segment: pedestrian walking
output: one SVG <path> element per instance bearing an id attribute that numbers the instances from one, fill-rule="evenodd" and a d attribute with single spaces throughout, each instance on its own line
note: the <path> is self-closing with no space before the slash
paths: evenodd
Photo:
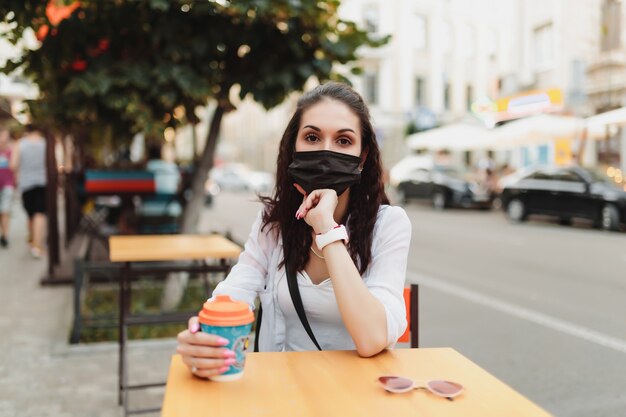
<path id="1" fill-rule="evenodd" d="M 8 246 L 8 242 L 10 219 L 10 214 L 13 198 L 15 186 L 15 182 L 14 175 L 10 167 L 12 148 L 11 138 L 9 130 L 0 126 L 0 247 L 4 248 Z"/>
<path id="2" fill-rule="evenodd" d="M 381 157 L 367 107 L 360 95 L 348 86 L 331 82 L 319 86 L 302 96 L 281 140 L 277 162 L 276 186 L 273 196 L 262 198 L 264 206 L 255 221 L 244 251 L 226 279 L 217 286 L 212 295 L 226 295 L 246 303 L 253 309 L 257 296 L 261 299 L 262 320 L 257 319 L 258 334 L 255 343 L 260 351 L 355 350 L 363 357 L 372 356 L 393 345 L 407 327 L 403 292 L 411 233 L 411 224 L 403 208 L 390 206 L 384 188 Z M 216 335 L 199 332 L 198 317 L 190 318 L 188 329 L 178 335 L 178 351 L 193 374 L 200 377 L 212 377 L 227 371 L 235 359 L 235 352 L 223 348 L 228 342 Z"/>
<path id="3" fill-rule="evenodd" d="M 43 253 L 46 218 L 46 186 L 47 182 L 46 165 L 46 142 L 40 131 L 34 126 L 29 124 L 26 127 L 24 136 L 18 142 L 13 151 L 11 162 L 11 166 L 16 176 L 17 185 L 22 197 L 23 206 L 28 216 L 28 228 L 31 253 L 35 258 L 40 258 Z"/>

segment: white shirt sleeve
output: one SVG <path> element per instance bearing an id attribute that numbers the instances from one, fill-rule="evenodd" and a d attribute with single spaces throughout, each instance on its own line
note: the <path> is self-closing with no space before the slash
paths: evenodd
<path id="1" fill-rule="evenodd" d="M 403 209 L 395 206 L 388 206 L 379 212 L 380 217 L 377 222 L 373 240 L 371 264 L 365 274 L 364 281 L 370 291 L 383 305 L 385 309 L 387 322 L 387 345 L 391 347 L 404 332 L 407 326 L 405 305 L 403 293 L 406 277 L 407 263 L 411 237 L 411 222 Z"/>
<path id="2" fill-rule="evenodd" d="M 258 214 L 252 228 L 248 239 L 244 246 L 244 250 L 240 255 L 236 264 L 231 270 L 226 279 L 218 284 L 213 292 L 213 297 L 224 294 L 240 301 L 245 301 L 253 308 L 257 295 L 264 290 L 268 273 L 268 267 L 273 249 L 276 245 L 276 233 L 270 230 L 269 225 L 262 231 L 262 209 Z"/>

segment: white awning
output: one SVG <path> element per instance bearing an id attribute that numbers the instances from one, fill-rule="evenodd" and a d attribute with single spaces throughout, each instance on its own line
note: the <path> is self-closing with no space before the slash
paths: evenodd
<path id="1" fill-rule="evenodd" d="M 626 125 L 626 107 L 621 108 L 591 116 L 585 119 L 585 125 L 588 130 L 589 137 L 598 139 L 603 138 L 606 136 L 607 127 L 617 127 Z"/>
<path id="2" fill-rule="evenodd" d="M 562 138 L 575 138 L 579 136 L 584 126 L 583 119 L 577 117 L 545 114 L 541 114 L 516 120 L 494 129 L 494 133 L 497 139 L 497 147 L 502 148 L 510 148 L 527 145 L 547 143 Z"/>
<path id="3" fill-rule="evenodd" d="M 492 131 L 486 128 L 466 123 L 457 123 L 411 135 L 407 139 L 407 145 L 410 149 L 449 150 L 462 150 L 485 149 L 492 147 L 494 144 L 494 139 Z"/>
<path id="4" fill-rule="evenodd" d="M 605 126 L 611 124 L 626 125 L 626 106 L 621 108 L 617 109 L 591 116 L 585 119 L 586 126 L 588 127 Z"/>

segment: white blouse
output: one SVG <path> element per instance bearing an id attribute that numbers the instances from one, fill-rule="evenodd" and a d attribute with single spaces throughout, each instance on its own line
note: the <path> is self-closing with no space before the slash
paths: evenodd
<path id="1" fill-rule="evenodd" d="M 306 271 L 297 272 L 297 279 L 302 301 L 309 324 L 316 339 L 323 350 L 355 350 L 356 346 L 343 322 L 335 296 L 331 279 L 329 278 L 317 285 L 312 282 Z M 289 292 L 286 274 L 282 274 L 278 277 L 277 288 L 277 297 L 278 305 L 285 320 L 285 337 L 284 350 L 291 351 L 317 350 L 317 348 L 307 333 L 298 316 Z"/>
<path id="2" fill-rule="evenodd" d="M 224 294 L 246 302 L 253 308 L 256 297 L 260 298 L 263 309 L 263 317 L 259 340 L 259 351 L 308 350 L 316 349 L 299 320 L 288 294 L 284 267 L 277 268 L 283 257 L 282 239 L 279 233 L 269 232 L 269 226 L 262 230 L 262 209 L 258 214 L 248 239 L 238 261 L 224 281 L 220 282 L 214 291 L 213 296 Z M 405 282 L 408 254 L 411 237 L 411 224 L 404 210 L 400 207 L 384 205 L 380 207 L 373 233 L 371 262 L 363 276 L 363 281 L 370 291 L 384 306 L 387 322 L 387 346 L 392 347 L 404 331 L 407 325 L 403 292 Z M 354 343 L 341 320 L 330 280 L 325 281 L 315 287 L 303 271 L 298 273 L 298 281 L 307 317 L 317 340 L 323 349 L 354 349 Z M 335 312 L 327 309 L 331 303 Z M 312 307 L 309 299 L 316 300 Z M 327 313 L 318 315 L 325 308 Z"/>

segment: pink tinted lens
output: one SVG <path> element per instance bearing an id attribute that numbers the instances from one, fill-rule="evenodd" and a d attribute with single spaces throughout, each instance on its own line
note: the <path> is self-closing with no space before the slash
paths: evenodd
<path id="1" fill-rule="evenodd" d="M 453 396 L 460 394 L 463 390 L 463 386 L 457 383 L 449 381 L 438 380 L 428 381 L 428 388 L 437 394 L 448 397 Z"/>
<path id="2" fill-rule="evenodd" d="M 413 381 L 407 378 L 394 376 L 383 376 L 379 377 L 379 381 L 387 388 L 394 390 L 401 390 L 410 389 L 413 385 Z"/>

